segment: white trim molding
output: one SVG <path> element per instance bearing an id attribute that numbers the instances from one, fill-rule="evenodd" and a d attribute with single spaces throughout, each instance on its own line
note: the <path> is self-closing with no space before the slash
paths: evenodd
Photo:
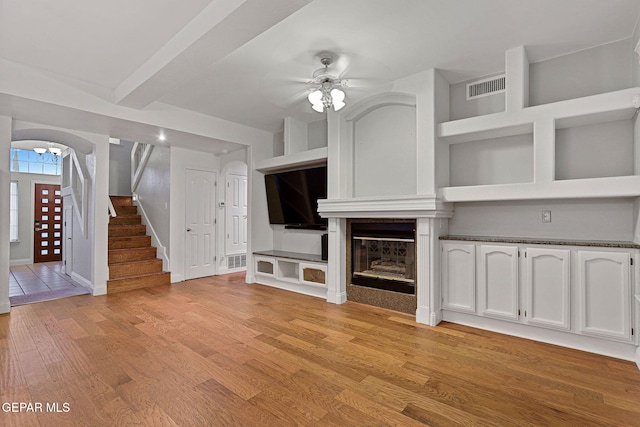
<path id="1" fill-rule="evenodd" d="M 318 211 L 321 217 L 326 218 L 446 218 L 453 217 L 453 209 L 452 205 L 433 195 L 412 195 L 408 196 L 401 196 L 366 198 L 332 199 L 318 200 Z"/>

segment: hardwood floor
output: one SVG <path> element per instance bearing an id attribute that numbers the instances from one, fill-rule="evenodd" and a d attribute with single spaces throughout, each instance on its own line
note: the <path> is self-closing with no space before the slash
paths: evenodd
<path id="1" fill-rule="evenodd" d="M 97 297 L 82 296 L 16 307 L 7 315 L 0 316 L 0 425 L 33 426 L 94 425 L 148 425 L 315 426 L 507 425 L 640 426 L 640 371 L 633 363 L 447 323 L 434 328 L 415 323 L 413 316 L 355 303 L 333 305 L 319 299 L 259 285 L 244 285 L 244 274 L 233 274 Z M 8 412 L 11 402 L 31 403 L 35 412 Z"/>

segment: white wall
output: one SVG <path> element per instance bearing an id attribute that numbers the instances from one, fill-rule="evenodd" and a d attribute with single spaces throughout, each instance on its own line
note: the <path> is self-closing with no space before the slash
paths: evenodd
<path id="1" fill-rule="evenodd" d="M 109 149 L 110 156 L 109 169 L 109 194 L 114 195 L 131 196 L 131 151 L 133 146 L 133 142 L 124 140 L 120 140 L 120 144 L 110 144 Z"/>
<path id="2" fill-rule="evenodd" d="M 11 265 L 19 265 L 33 262 L 34 228 L 33 224 L 34 218 L 34 186 L 36 183 L 51 184 L 61 184 L 61 176 L 23 173 L 11 173 L 11 181 L 18 181 L 18 210 L 19 214 L 18 225 L 18 236 L 19 242 L 10 242 L 10 261 Z"/>
<path id="3" fill-rule="evenodd" d="M 486 78 L 489 78 L 493 76 L 484 76 L 450 85 L 450 120 L 454 120 L 501 112 L 505 111 L 505 93 L 501 93 L 480 97 L 470 100 L 466 100 L 466 88 L 467 84 Z"/>
<path id="4" fill-rule="evenodd" d="M 171 152 L 169 147 L 155 146 L 152 151 L 137 187 L 138 201 L 145 213 L 148 221 L 147 227 L 153 229 L 154 235 L 157 240 L 156 245 L 160 251 L 165 250 L 170 256 L 170 229 L 171 225 L 169 212 L 170 194 L 170 160 Z"/>
<path id="5" fill-rule="evenodd" d="M 12 136 L 12 121 L 10 117 L 0 116 L 0 194 L 7 195 L 0 198 L 0 314 L 10 312 L 9 289 L 9 267 L 10 245 L 9 247 L 10 200 L 8 196 L 10 192 L 10 152 Z"/>
<path id="6" fill-rule="evenodd" d="M 272 225 L 273 231 L 273 249 L 278 250 L 311 254 L 321 255 L 321 235 L 326 233 L 326 231 L 316 230 L 285 229 L 284 225 Z"/>
<path id="7" fill-rule="evenodd" d="M 556 131 L 556 179 L 574 179 L 634 175 L 634 147 L 633 124 L 630 119 L 600 124 L 560 129 Z"/>
<path id="8" fill-rule="evenodd" d="M 313 122 L 308 124 L 308 149 L 313 149 L 317 148 L 326 147 L 328 141 L 327 122 L 326 118 L 319 121 Z"/>
<path id="9" fill-rule="evenodd" d="M 370 112 L 355 122 L 354 129 L 354 197 L 365 197 L 416 194 L 416 165 L 414 161 L 416 157 L 416 113 L 414 107 L 398 105 L 391 105 L 378 108 Z"/>
<path id="10" fill-rule="evenodd" d="M 455 203 L 454 216 L 449 221 L 449 234 L 456 235 L 489 236 L 539 238 L 611 240 L 632 241 L 634 237 L 634 199 L 608 199 L 594 200 L 585 200 L 521 201 L 500 202 Z M 542 210 L 551 210 L 552 223 L 542 223 Z"/>
<path id="11" fill-rule="evenodd" d="M 450 186 L 481 185 L 516 183 L 525 183 L 533 181 L 533 134 L 525 134 L 511 137 L 507 137 L 462 144 L 451 144 L 450 149 Z"/>
<path id="12" fill-rule="evenodd" d="M 631 87 L 632 72 L 630 53 L 634 47 L 632 39 L 627 39 L 547 60 L 530 64 L 529 71 L 529 101 L 532 106 L 608 92 Z"/>

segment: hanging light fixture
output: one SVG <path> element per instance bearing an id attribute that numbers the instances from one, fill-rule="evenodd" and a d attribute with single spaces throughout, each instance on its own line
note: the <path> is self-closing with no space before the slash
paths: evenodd
<path id="1" fill-rule="evenodd" d="M 41 147 L 34 147 L 33 150 L 34 151 L 38 154 L 39 154 L 42 159 L 45 160 L 45 154 L 48 153 L 53 156 L 53 161 L 57 160 L 57 157 L 61 155 L 62 151 L 62 149 L 58 147 L 54 147 L 52 143 L 48 142 L 50 143 L 47 143 L 47 148 Z"/>
<path id="2" fill-rule="evenodd" d="M 338 111 L 345 106 L 345 92 L 338 87 L 346 85 L 339 78 L 330 74 L 329 67 L 333 61 L 333 56 L 328 53 L 324 53 L 321 58 L 321 62 L 324 67 L 315 71 L 313 76 L 314 80 L 311 82 L 319 85 L 316 89 L 308 95 L 308 99 L 314 111 L 322 113 L 326 109 L 333 107 L 334 111 Z"/>

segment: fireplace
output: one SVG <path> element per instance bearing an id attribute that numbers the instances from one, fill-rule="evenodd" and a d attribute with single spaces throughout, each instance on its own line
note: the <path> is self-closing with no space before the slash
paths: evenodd
<path id="1" fill-rule="evenodd" d="M 413 314 L 416 308 L 416 268 L 415 221 L 369 220 L 350 220 L 348 227 L 349 254 L 347 265 L 347 299 L 358 302 L 379 306 Z"/>

